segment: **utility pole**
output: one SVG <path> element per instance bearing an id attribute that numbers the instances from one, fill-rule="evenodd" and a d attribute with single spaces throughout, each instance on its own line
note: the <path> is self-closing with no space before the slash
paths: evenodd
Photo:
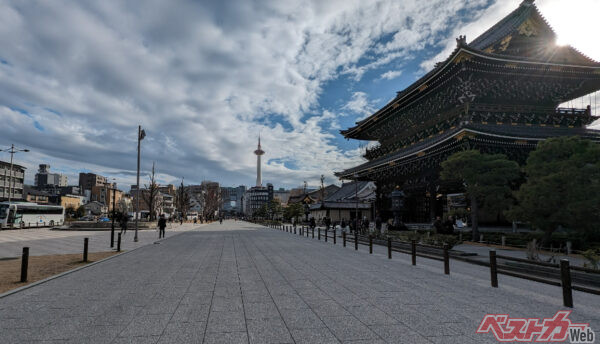
<path id="1" fill-rule="evenodd" d="M 4 151 L 10 153 L 11 157 L 10 160 L 10 167 L 9 174 L 10 172 L 9 181 L 9 192 L 8 199 L 9 207 L 10 209 L 10 204 L 14 190 L 14 183 L 13 162 L 13 157 L 15 153 L 22 152 L 29 152 L 29 150 L 27 149 L 18 149 L 13 145 L 15 144 L 11 144 L 11 148 L 7 149 L 0 149 L 0 152 Z M 6 183 L 6 171 L 5 173 L 5 177 L 4 179 Z"/>
<path id="2" fill-rule="evenodd" d="M 116 183 L 113 182 L 112 194 L 113 198 L 112 202 L 113 204 L 112 211 L 112 215 L 111 234 L 110 247 L 112 248 L 114 245 L 114 238 L 115 222 L 115 218 L 116 198 Z M 111 180 L 115 180 L 114 178 Z"/>

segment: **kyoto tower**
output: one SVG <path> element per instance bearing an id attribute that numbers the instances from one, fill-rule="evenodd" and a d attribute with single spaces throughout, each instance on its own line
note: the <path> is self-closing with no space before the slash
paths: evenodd
<path id="1" fill-rule="evenodd" d="M 261 156 L 266 153 L 261 149 L 260 139 L 259 135 L 258 141 L 258 145 L 257 150 L 253 151 L 255 152 L 253 153 L 257 155 L 257 173 L 256 186 L 261 188 L 262 184 L 261 167 Z"/>

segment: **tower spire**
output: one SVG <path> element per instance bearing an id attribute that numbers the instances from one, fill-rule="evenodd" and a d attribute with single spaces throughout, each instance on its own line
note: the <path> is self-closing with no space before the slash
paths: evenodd
<path id="1" fill-rule="evenodd" d="M 261 156 L 265 154 L 261 147 L 260 139 L 260 135 L 259 133 L 257 150 L 254 151 L 254 154 L 257 155 L 257 173 L 256 186 L 261 188 L 262 184 L 261 165 Z"/>

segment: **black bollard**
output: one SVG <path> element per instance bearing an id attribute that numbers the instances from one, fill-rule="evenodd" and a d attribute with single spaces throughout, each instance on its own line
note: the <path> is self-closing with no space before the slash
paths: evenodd
<path id="1" fill-rule="evenodd" d="M 318 240 L 321 240 L 321 231 L 319 227 L 318 230 Z"/>
<path id="2" fill-rule="evenodd" d="M 314 228 L 312 228 L 312 239 L 314 239 Z"/>
<path id="3" fill-rule="evenodd" d="M 496 254 L 496 250 L 492 250 L 489 252 L 490 264 L 491 282 L 491 286 L 495 288 L 498 288 L 497 266 Z"/>
<path id="4" fill-rule="evenodd" d="M 113 248 L 114 246 L 114 235 L 115 233 L 114 228 L 114 224 L 111 229 L 111 230 L 110 247 Z"/>
<path id="5" fill-rule="evenodd" d="M 450 273 L 449 260 L 448 244 L 444 243 L 443 247 L 444 265 L 444 272 L 447 276 Z"/>
<path id="6" fill-rule="evenodd" d="M 567 259 L 563 259 L 560 261 L 561 277 L 561 283 L 563 291 L 563 303 L 565 307 L 573 308 L 572 288 L 571 283 L 571 279 L 569 262 Z"/>
<path id="7" fill-rule="evenodd" d="M 117 252 L 120 252 L 121 250 L 121 233 L 118 233 L 117 246 Z"/>
<path id="8" fill-rule="evenodd" d="M 356 230 L 355 229 L 354 235 L 355 233 L 354 238 L 355 250 L 358 250 L 358 234 Z"/>
<path id="9" fill-rule="evenodd" d="M 328 231 L 326 227 L 325 232 L 325 242 L 329 241 L 328 240 Z"/>
<path id="10" fill-rule="evenodd" d="M 293 230 L 294 234 L 296 234 L 296 230 L 295 226 Z"/>
<path id="11" fill-rule="evenodd" d="M 390 238 L 388 238 L 388 259 L 392 259 L 392 239 Z"/>
<path id="12" fill-rule="evenodd" d="M 343 247 L 346 247 L 346 232 L 344 231 L 342 232 L 343 242 Z"/>
<path id="13" fill-rule="evenodd" d="M 336 242 L 336 230 L 334 227 L 333 234 L 333 243 L 335 246 Z"/>
<path id="14" fill-rule="evenodd" d="M 23 247 L 22 254 L 21 274 L 20 282 L 22 282 L 22 283 L 27 281 L 28 269 L 28 265 L 29 247 Z"/>
<path id="15" fill-rule="evenodd" d="M 411 251 L 412 261 L 412 265 L 416 265 L 416 240 L 412 240 L 411 243 Z"/>
<path id="16" fill-rule="evenodd" d="M 373 252 L 373 239 L 372 235 L 369 235 L 369 253 L 372 254 Z"/>
<path id="17" fill-rule="evenodd" d="M 84 243 L 83 258 L 83 262 L 87 262 L 88 260 L 88 244 L 89 240 L 88 238 L 84 238 Z"/>

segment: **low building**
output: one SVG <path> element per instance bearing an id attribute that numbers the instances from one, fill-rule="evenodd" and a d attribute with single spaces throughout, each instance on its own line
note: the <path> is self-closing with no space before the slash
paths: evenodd
<path id="1" fill-rule="evenodd" d="M 227 214 L 234 215 L 243 213 L 243 197 L 246 191 L 246 186 L 239 186 L 237 187 L 221 187 L 221 197 L 223 205 L 222 210 Z"/>
<path id="2" fill-rule="evenodd" d="M 88 216 L 89 215 L 93 215 L 97 216 L 101 215 L 109 213 L 108 212 L 108 207 L 105 205 L 97 201 L 92 201 L 83 206 Z"/>
<path id="3" fill-rule="evenodd" d="M 0 161 L 0 200 L 4 201 L 8 199 L 10 192 L 11 199 L 16 200 L 24 199 L 23 191 L 24 185 L 25 167 L 13 163 L 12 168 L 12 174 L 10 168 L 11 164 L 8 162 Z"/>
<path id="4" fill-rule="evenodd" d="M 84 197 L 79 195 L 55 195 L 57 196 L 52 196 L 50 197 L 50 201 L 51 203 L 63 206 L 66 209 L 70 208 L 77 209 L 82 205 L 84 204 Z"/>
<path id="5" fill-rule="evenodd" d="M 343 184 L 341 188 L 336 192 L 325 198 L 325 202 L 316 202 L 310 205 L 310 216 L 315 218 L 319 223 L 326 217 L 330 218 L 332 222 L 344 220 L 348 221 L 353 220 L 356 216 L 358 210 L 358 218 L 373 221 L 375 215 L 373 211 L 373 206 L 376 196 L 376 186 L 374 182 L 370 181 L 360 181 L 358 182 L 352 182 Z"/>
<path id="6" fill-rule="evenodd" d="M 24 199 L 28 202 L 40 204 L 49 204 L 50 202 L 50 198 L 51 194 L 45 191 L 41 191 L 34 188 L 28 185 L 25 185 L 23 191 L 24 195 Z"/>

